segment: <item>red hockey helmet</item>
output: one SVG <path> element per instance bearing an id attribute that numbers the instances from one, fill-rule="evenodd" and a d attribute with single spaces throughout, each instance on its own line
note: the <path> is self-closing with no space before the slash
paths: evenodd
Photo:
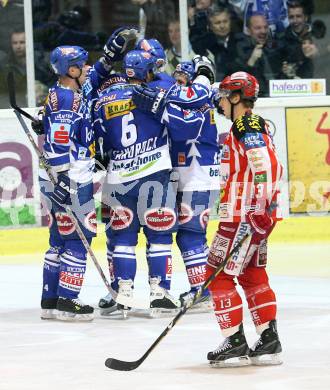
<path id="1" fill-rule="evenodd" d="M 252 75 L 246 72 L 239 71 L 241 72 L 236 72 L 229 76 L 225 77 L 219 86 L 219 92 L 221 96 L 228 96 L 235 92 L 240 92 L 242 98 L 247 100 L 256 101 L 259 91 L 259 84 L 256 78 Z"/>

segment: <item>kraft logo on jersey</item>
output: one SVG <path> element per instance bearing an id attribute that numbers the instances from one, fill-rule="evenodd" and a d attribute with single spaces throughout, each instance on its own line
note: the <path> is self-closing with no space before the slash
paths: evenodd
<path id="1" fill-rule="evenodd" d="M 70 140 L 69 136 L 70 134 L 70 125 L 66 124 L 58 123 L 53 123 L 50 129 L 50 137 L 51 143 L 53 143 L 63 145 L 68 145 Z"/>

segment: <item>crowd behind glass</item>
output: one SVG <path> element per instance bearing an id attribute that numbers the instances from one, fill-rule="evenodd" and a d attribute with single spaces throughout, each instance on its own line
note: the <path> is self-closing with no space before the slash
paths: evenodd
<path id="1" fill-rule="evenodd" d="M 268 79 L 318 78 L 328 78 L 330 74 L 330 40 L 327 35 L 326 25 L 330 15 L 330 3 L 318 0 L 188 0 L 189 54 L 191 58 L 196 54 L 206 55 L 215 63 L 217 81 L 238 70 L 244 70 L 254 75 L 260 82 L 260 96 L 264 97 L 268 96 Z M 32 0 L 36 104 L 41 105 L 49 87 L 54 83 L 55 79 L 49 65 L 49 52 L 58 45 L 72 44 L 82 46 L 91 52 L 91 61 L 97 58 L 109 33 L 119 26 L 127 24 L 139 26 L 141 36 L 158 39 L 166 49 L 167 60 L 166 71 L 170 75 L 181 60 L 181 44 L 178 0 L 98 0 L 94 2 L 61 0 Z M 9 70 L 13 70 L 16 78 L 18 104 L 26 107 L 26 60 L 23 0 L 0 0 L 0 108 L 9 108 L 6 79 Z"/>

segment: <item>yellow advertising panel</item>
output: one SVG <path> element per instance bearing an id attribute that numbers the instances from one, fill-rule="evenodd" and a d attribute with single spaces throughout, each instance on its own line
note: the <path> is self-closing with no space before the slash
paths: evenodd
<path id="1" fill-rule="evenodd" d="M 290 213 L 326 213 L 330 211 L 330 107 L 302 107 L 300 108 L 286 108 L 287 141 L 288 143 L 288 164 L 290 191 Z"/>

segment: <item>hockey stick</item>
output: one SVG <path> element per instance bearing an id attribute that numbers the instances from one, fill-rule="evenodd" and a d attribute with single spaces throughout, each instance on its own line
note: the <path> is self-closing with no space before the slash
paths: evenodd
<path id="1" fill-rule="evenodd" d="M 52 171 L 48 165 L 48 162 L 40 150 L 35 141 L 22 116 L 23 115 L 29 119 L 34 120 L 32 116 L 25 111 L 20 108 L 16 103 L 15 82 L 13 73 L 10 72 L 7 79 L 8 85 L 10 103 L 20 123 L 22 128 L 27 136 L 39 159 L 43 165 L 48 176 L 53 185 L 57 183 L 54 175 Z M 70 207 L 67 204 L 65 207 L 67 213 L 70 217 L 74 224 L 79 237 L 81 240 L 87 252 L 90 256 L 95 266 L 108 290 L 111 294 L 114 300 L 118 303 L 124 306 L 131 306 L 131 300 L 126 298 L 122 296 L 118 300 L 118 293 L 114 290 L 112 288 L 106 277 L 89 244 L 84 234 L 81 229 L 77 220 Z"/>
<path id="2" fill-rule="evenodd" d="M 113 358 L 106 359 L 105 363 L 106 367 L 116 370 L 123 371 L 130 371 L 135 369 L 140 366 L 149 355 L 159 343 L 169 332 L 176 324 L 179 320 L 186 312 L 190 307 L 194 305 L 197 300 L 201 297 L 203 293 L 224 268 L 228 261 L 231 257 L 243 244 L 250 235 L 252 233 L 246 233 L 240 241 L 235 246 L 223 261 L 207 279 L 202 286 L 194 296 L 193 300 L 184 304 L 184 305 L 173 319 L 143 355 L 141 358 L 135 361 L 124 361 Z"/>
<path id="3" fill-rule="evenodd" d="M 9 72 L 7 76 L 7 82 L 9 94 L 9 98 L 10 104 L 13 109 L 17 111 L 24 116 L 32 121 L 35 121 L 35 118 L 31 115 L 19 107 L 16 102 L 16 94 L 15 81 L 13 72 Z"/>

